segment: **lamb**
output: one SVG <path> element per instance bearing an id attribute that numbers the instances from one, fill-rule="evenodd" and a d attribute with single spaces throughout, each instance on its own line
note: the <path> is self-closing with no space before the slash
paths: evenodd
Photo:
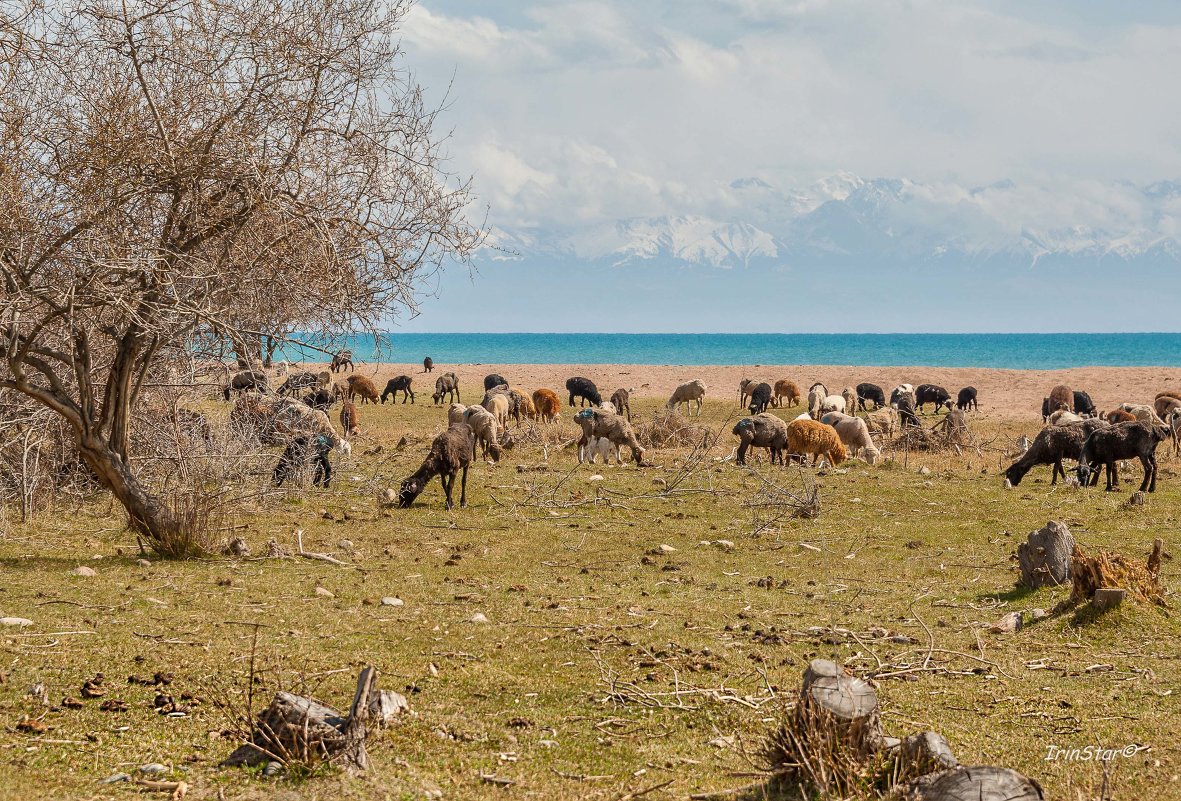
<path id="1" fill-rule="evenodd" d="M 830 395 L 821 402 L 820 412 L 822 414 L 834 411 L 844 413 L 846 409 L 846 401 L 843 395 Z"/>
<path id="2" fill-rule="evenodd" d="M 567 380 L 565 385 L 569 395 L 569 405 L 573 408 L 575 397 L 580 397 L 583 408 L 589 402 L 593 406 L 597 406 L 602 403 L 602 398 L 595 384 L 589 379 L 582 377 L 572 377 Z"/>
<path id="3" fill-rule="evenodd" d="M 468 407 L 458 403 L 452 403 L 448 410 L 448 424 L 451 425 L 464 422 L 464 413 Z"/>
<path id="4" fill-rule="evenodd" d="M 871 434 L 878 434 L 892 437 L 898 428 L 898 412 L 889 406 L 872 412 L 867 412 L 864 419 Z"/>
<path id="5" fill-rule="evenodd" d="M 383 405 L 388 397 L 392 396 L 394 403 L 397 403 L 397 392 L 403 392 L 403 405 L 409 398 L 410 404 L 414 403 L 414 393 L 411 387 L 412 379 L 409 375 L 400 375 L 388 381 L 381 395 L 381 402 Z"/>
<path id="6" fill-rule="evenodd" d="M 460 507 L 466 507 L 466 482 L 468 470 L 475 451 L 475 436 L 473 430 L 467 425 L 461 423 L 453 425 L 433 439 L 430 451 L 417 471 L 402 482 L 397 498 L 399 508 L 409 508 L 434 476 L 439 475 L 445 493 L 447 510 L 453 509 L 452 490 L 456 475 L 462 473 Z"/>
<path id="7" fill-rule="evenodd" d="M 957 395 L 956 408 L 962 411 L 966 411 L 969 409 L 978 410 L 977 389 L 969 386 L 961 389 Z"/>
<path id="8" fill-rule="evenodd" d="M 352 358 L 353 355 L 351 350 L 344 350 L 333 355 L 330 366 L 330 371 L 333 373 L 344 370 L 346 366 L 351 370 L 356 370 Z"/>
<path id="9" fill-rule="evenodd" d="M 686 414 L 691 416 L 690 403 L 696 402 L 697 416 L 701 415 L 703 400 L 706 393 L 706 385 L 701 380 L 697 379 L 680 385 L 674 391 L 666 405 L 669 410 L 675 409 L 683 402 L 686 406 Z"/>
<path id="10" fill-rule="evenodd" d="M 831 466 L 836 466 L 846 459 L 846 451 L 837 432 L 832 427 L 811 419 L 791 421 L 787 426 L 787 449 L 790 454 L 804 456 L 813 455 L 813 465 L 823 456 Z"/>
<path id="11" fill-rule="evenodd" d="M 343 431 L 348 435 L 356 434 L 359 430 L 359 417 L 356 406 L 350 401 L 345 401 L 342 406 L 339 417 Z"/>
<path id="12" fill-rule="evenodd" d="M 630 398 L 630 393 L 634 390 L 620 388 L 613 393 L 610 400 L 618 414 L 624 415 L 629 422 L 631 421 Z"/>
<path id="13" fill-rule="evenodd" d="M 783 463 L 783 453 L 787 445 L 787 424 L 781 419 L 769 413 L 763 413 L 740 420 L 731 432 L 741 440 L 737 450 L 736 465 L 746 465 L 746 453 L 750 447 L 769 448 L 771 464 Z"/>
<path id="14" fill-rule="evenodd" d="M 488 392 L 480 405 L 495 417 L 497 423 L 500 428 L 507 428 L 510 408 L 509 398 L 505 393 L 495 392 Z"/>
<path id="15" fill-rule="evenodd" d="M 450 402 L 456 402 L 460 400 L 459 391 L 459 377 L 453 372 L 448 372 L 436 379 L 435 391 L 432 396 L 433 401 L 437 405 L 441 404 L 443 397 L 447 396 Z"/>
<path id="16" fill-rule="evenodd" d="M 496 387 L 501 386 L 508 387 L 508 381 L 502 376 L 496 373 L 492 374 L 486 375 L 483 381 L 483 385 L 486 392 Z"/>
<path id="17" fill-rule="evenodd" d="M 475 458 L 475 445 L 479 443 L 482 447 L 483 458 L 487 459 L 490 452 L 494 461 L 499 461 L 502 451 L 499 441 L 499 426 L 496 417 L 491 413 L 481 406 L 470 406 L 464 412 L 464 423 L 471 427 L 474 437 L 472 452 L 472 458 Z"/>
<path id="18" fill-rule="evenodd" d="M 783 406 L 789 408 L 798 404 L 801 399 L 801 394 L 797 385 L 792 381 L 785 379 L 780 379 L 775 382 L 773 392 L 772 401 L 772 405 L 776 407 Z"/>
<path id="19" fill-rule="evenodd" d="M 1050 415 L 1049 422 L 1052 425 L 1066 425 L 1081 422 L 1085 419 L 1081 416 L 1074 413 L 1063 410 L 1059 410 Z"/>
<path id="20" fill-rule="evenodd" d="M 750 400 L 749 409 L 752 415 L 761 413 L 766 411 L 770 403 L 772 395 L 772 387 L 763 381 L 753 388 L 749 394 Z"/>
<path id="21" fill-rule="evenodd" d="M 866 462 L 871 465 L 875 464 L 880 455 L 880 451 L 875 445 L 872 439 L 866 422 L 861 418 L 847 415 L 836 412 L 830 412 L 822 417 L 821 422 L 835 429 L 850 456 L 857 456 L 860 451 L 864 450 Z"/>
<path id="22" fill-rule="evenodd" d="M 872 383 L 864 382 L 856 385 L 856 391 L 858 399 L 858 407 L 863 411 L 868 411 L 867 407 L 867 403 L 871 401 L 875 404 L 875 409 L 881 409 L 886 407 L 885 397 L 884 392 L 881 387 Z"/>
<path id="23" fill-rule="evenodd" d="M 593 465 L 600 456 L 604 465 L 610 464 L 613 454 L 617 463 L 622 464 L 619 451 L 606 437 L 591 437 L 586 445 L 579 448 L 578 463 L 582 464 L 586 460 Z"/>
<path id="24" fill-rule="evenodd" d="M 1140 422 L 1145 422 L 1156 425 L 1163 425 L 1164 423 L 1156 414 L 1152 407 L 1144 404 L 1123 403 L 1118 408 L 1131 414 Z"/>
<path id="25" fill-rule="evenodd" d="M 845 405 L 845 410 L 851 415 L 856 413 L 858 401 L 858 395 L 853 387 L 847 387 L 842 391 L 842 395 Z"/>
<path id="26" fill-rule="evenodd" d="M 334 394 L 323 388 L 318 388 L 303 397 L 302 402 L 312 408 L 322 411 L 327 411 L 333 404 L 335 400 Z"/>
<path id="27" fill-rule="evenodd" d="M 904 383 L 894 388 L 891 393 L 890 400 L 890 406 L 896 406 L 902 396 L 915 393 L 912 384 Z"/>
<path id="28" fill-rule="evenodd" d="M 290 374 L 278 390 L 278 394 L 282 396 L 301 390 L 307 390 L 327 385 L 331 380 L 330 376 L 326 381 L 322 378 L 329 373 L 320 374 L 309 372 Z"/>
<path id="29" fill-rule="evenodd" d="M 1061 426 L 1048 426 L 1041 431 L 1027 449 L 1005 472 L 1006 483 L 1010 486 L 1017 486 L 1028 472 L 1036 465 L 1053 465 L 1051 484 L 1055 484 L 1060 474 L 1065 481 L 1066 474 L 1061 461 L 1066 458 L 1077 460 L 1086 439 L 1092 432 L 1109 424 L 1098 418 L 1091 418 L 1082 422 Z"/>
<path id="30" fill-rule="evenodd" d="M 917 410 L 923 414 L 923 406 L 932 402 L 935 406 L 935 413 L 938 413 L 939 409 L 948 403 L 950 399 L 950 395 L 947 390 L 940 386 L 931 384 L 920 384 L 915 390 L 915 401 Z"/>
<path id="31" fill-rule="evenodd" d="M 424 358 L 423 363 L 424 372 L 427 373 L 433 372 L 434 364 L 433 359 L 429 356 Z"/>
<path id="32" fill-rule="evenodd" d="M 1048 399 L 1048 403 L 1045 414 L 1047 416 L 1061 409 L 1074 412 L 1074 395 L 1072 390 L 1068 387 L 1064 385 L 1057 385 L 1052 389 Z"/>
<path id="33" fill-rule="evenodd" d="M 1113 424 L 1124 422 L 1137 422 L 1137 418 L 1132 414 L 1122 409 L 1115 409 L 1105 415 L 1105 419 L 1109 422 Z"/>
<path id="34" fill-rule="evenodd" d="M 264 372 L 255 370 L 249 370 L 236 373 L 227 382 L 223 389 L 224 399 L 229 402 L 232 391 L 241 394 L 247 391 L 253 391 L 265 394 L 269 391 L 268 377 Z"/>
<path id="35" fill-rule="evenodd" d="M 583 439 L 579 446 L 587 445 L 592 437 L 605 437 L 619 450 L 625 445 L 630 448 L 633 459 L 637 465 L 641 465 L 645 451 L 640 445 L 630 423 L 621 416 L 609 414 L 597 409 L 592 408 L 579 411 L 575 416 L 575 420 L 583 429 Z"/>
<path id="36" fill-rule="evenodd" d="M 537 417 L 544 422 L 554 422 L 559 418 L 560 400 L 554 391 L 544 388 L 534 391 L 532 398 Z"/>
<path id="37" fill-rule="evenodd" d="M 1138 491 L 1155 492 L 1157 472 L 1155 452 L 1160 442 L 1171 435 L 1167 426 L 1144 422 L 1120 424 L 1097 430 L 1087 437 L 1080 453 L 1077 473 L 1080 486 L 1087 486 L 1092 475 L 1097 479 L 1100 465 L 1106 467 L 1106 491 L 1110 492 L 1118 490 L 1118 476 L 1116 462 L 1124 459 L 1139 458 L 1144 470 L 1144 477 Z"/>
<path id="38" fill-rule="evenodd" d="M 356 397 L 361 397 L 362 404 L 371 402 L 377 404 L 379 400 L 379 395 L 376 387 L 372 380 L 365 376 L 353 374 L 347 378 L 348 392 L 348 400 L 352 401 Z"/>
<path id="39" fill-rule="evenodd" d="M 1088 393 L 1084 391 L 1073 391 L 1074 413 L 1085 416 L 1094 416 L 1096 412 L 1096 407 Z"/>

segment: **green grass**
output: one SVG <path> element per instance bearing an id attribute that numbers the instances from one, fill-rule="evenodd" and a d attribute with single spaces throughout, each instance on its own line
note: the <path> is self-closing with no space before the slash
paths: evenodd
<path id="1" fill-rule="evenodd" d="M 1177 619 L 1161 610 L 1127 605 L 1092 622 L 1064 613 L 1003 636 L 984 628 L 1008 611 L 1055 607 L 1066 590 L 1015 591 L 1015 545 L 1049 518 L 1066 520 L 1080 543 L 1144 557 L 1156 536 L 1176 548 L 1179 462 L 1166 458 L 1158 490 L 1143 508 L 1123 508 L 1129 489 L 1114 495 L 1048 485 L 1049 468 L 1038 468 L 1017 490 L 1004 491 L 997 473 L 1008 461 L 1002 454 L 915 454 L 883 466 L 853 462 L 818 478 L 823 510 L 818 520 L 787 520 L 757 535 L 749 501 L 765 477 L 793 489 L 797 473 L 754 461 L 751 472 L 712 458 L 730 454 L 730 422 L 706 464 L 669 496 L 653 480 L 673 476 L 687 450 L 652 451 L 653 467 L 575 467 L 574 451 L 549 448 L 548 472 L 517 472 L 543 463 L 541 445 L 520 445 L 497 466 L 477 464 L 469 475 L 469 508 L 446 513 L 437 480 L 410 510 L 379 511 L 373 496 L 415 470 L 445 413 L 421 404 L 360 408 L 366 433 L 328 491 L 272 498 L 236 517 L 257 558 L 271 536 L 290 549 L 298 527 L 309 550 L 333 552 L 355 567 L 297 559 L 160 561 L 141 568 L 119 512 L 103 499 L 8 528 L 0 539 L 0 614 L 32 618 L 36 628 L 0 632 L 0 799 L 132 797 L 133 788 L 98 784 L 107 775 L 156 760 L 193 785 L 192 798 L 312 797 L 419 798 L 436 789 L 446 798 L 613 798 L 672 780 L 644 798 L 669 798 L 749 783 L 751 755 L 796 691 L 809 658 L 831 657 L 862 673 L 887 666 L 922 668 L 878 683 L 888 734 L 940 730 L 964 764 L 1005 764 L 1038 779 L 1053 797 L 1096 797 L 1102 771 L 1096 762 L 1045 761 L 1049 746 L 1147 747 L 1114 763 L 1115 798 L 1181 797 L 1176 736 L 1181 690 Z M 370 776 L 266 780 L 251 772 L 215 768 L 235 744 L 219 734 L 231 724 L 214 699 L 241 698 L 255 624 L 259 623 L 260 698 L 280 687 L 310 688 L 325 702 L 346 707 L 359 666 L 376 664 L 381 686 L 406 693 L 416 714 L 374 740 Z M 99 701 L 48 713 L 26 690 L 40 682 L 55 705 L 96 672 L 105 673 L 108 695 L 129 702 L 126 713 L 99 712 Z M 125 683 L 127 675 L 173 671 L 172 693 L 190 692 L 205 699 L 189 718 L 163 718 L 153 712 L 154 689 Z M 1020 432 L 984 419 L 976 429 L 998 445 Z M 728 404 L 709 403 L 704 420 L 716 426 L 733 413 Z M 44 734 L 17 732 L 23 714 L 44 717 Z M 515 781 L 506 789 L 482 781 L 481 773 Z M 1165 581 L 1176 588 L 1178 566 L 1166 559 Z M 99 571 L 92 579 L 69 574 L 80 563 Z M 402 608 L 377 605 L 388 594 L 404 599 Z M 734 748 L 710 745 L 718 737 L 734 737 Z M 641 419 L 656 408 L 640 402 Z M 479 611 L 490 623 L 468 622 Z"/>

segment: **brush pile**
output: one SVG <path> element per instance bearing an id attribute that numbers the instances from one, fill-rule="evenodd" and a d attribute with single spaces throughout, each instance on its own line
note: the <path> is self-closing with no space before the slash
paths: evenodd
<path id="1" fill-rule="evenodd" d="M 665 448 L 694 447 L 710 448 L 717 438 L 717 432 L 705 426 L 691 423 L 677 411 L 663 409 L 654 413 L 651 421 L 639 425 L 635 428 L 637 439 L 645 449 L 654 448 L 658 449 Z"/>

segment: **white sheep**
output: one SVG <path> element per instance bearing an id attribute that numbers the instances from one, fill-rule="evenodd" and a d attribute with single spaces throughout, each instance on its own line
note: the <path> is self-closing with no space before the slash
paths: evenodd
<path id="1" fill-rule="evenodd" d="M 482 407 L 492 414 L 495 418 L 498 425 L 502 428 L 507 428 L 510 406 L 508 397 L 504 393 L 498 392 L 490 392 L 485 397 L 482 403 Z"/>
<path id="2" fill-rule="evenodd" d="M 677 386 L 667 404 L 668 409 L 674 409 L 682 403 L 686 404 L 686 414 L 691 415 L 690 403 L 696 401 L 697 416 L 701 416 L 703 401 L 706 392 L 706 385 L 699 378 Z"/>
<path id="3" fill-rule="evenodd" d="M 822 406 L 827 397 L 826 391 L 822 385 L 816 385 L 809 390 L 808 401 L 808 416 L 814 419 L 819 419 L 822 413 Z"/>
<path id="4" fill-rule="evenodd" d="M 822 417 L 821 422 L 831 426 L 836 430 L 842 442 L 846 446 L 849 456 L 855 456 L 864 449 L 865 459 L 871 465 L 875 464 L 880 455 L 880 451 L 875 445 L 870 435 L 869 429 L 865 421 L 858 417 L 846 415 L 838 412 L 829 412 Z"/>
<path id="5" fill-rule="evenodd" d="M 839 412 L 844 413 L 846 410 L 846 403 L 845 398 L 841 395 L 829 395 L 821 402 L 820 410 L 822 415 L 829 412 Z"/>
<path id="6" fill-rule="evenodd" d="M 1048 421 L 1052 425 L 1067 425 L 1079 422 L 1083 422 L 1085 418 L 1072 412 L 1060 409 L 1051 414 Z"/>
<path id="7" fill-rule="evenodd" d="M 492 452 L 494 460 L 499 460 L 500 453 L 499 434 L 499 427 L 496 417 L 486 409 L 481 406 L 472 406 L 467 408 L 463 414 L 463 422 L 471 427 L 475 436 L 474 443 L 482 445 L 484 458 L 487 458 L 488 452 Z M 475 458 L 475 445 L 473 445 L 473 458 Z"/>
<path id="8" fill-rule="evenodd" d="M 1144 404 L 1123 403 L 1118 408 L 1135 416 L 1138 421 L 1145 422 L 1156 425 L 1165 425 L 1164 421 L 1159 418 L 1152 406 Z"/>
<path id="9" fill-rule="evenodd" d="M 448 409 L 448 425 L 452 425 L 465 422 L 464 414 L 468 408 L 466 405 L 458 403 L 452 403 Z"/>
<path id="10" fill-rule="evenodd" d="M 587 461 L 593 465 L 600 456 L 604 465 L 610 464 L 613 454 L 617 464 L 622 464 L 620 449 L 612 444 L 607 437 L 590 437 L 586 444 L 580 446 L 578 453 L 578 463 L 581 464 Z"/>

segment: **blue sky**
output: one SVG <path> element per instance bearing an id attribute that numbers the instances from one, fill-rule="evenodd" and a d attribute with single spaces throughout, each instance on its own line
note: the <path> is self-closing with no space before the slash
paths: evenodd
<path id="1" fill-rule="evenodd" d="M 728 188 L 746 175 L 806 194 L 829 176 L 899 177 L 936 186 L 973 187 L 1013 181 L 1019 188 L 989 210 L 1003 229 L 1069 230 L 1073 222 L 1117 239 L 1135 226 L 1150 226 L 1154 236 L 1174 237 L 1172 210 L 1133 208 L 1126 188 L 1181 177 L 1181 106 L 1176 101 L 1175 77 L 1181 69 L 1181 3 L 1150 2 L 889 0 L 785 0 L 477 2 L 473 0 L 420 0 L 404 21 L 403 40 L 408 65 L 434 102 L 448 102 L 441 125 L 453 131 L 448 147 L 456 174 L 473 176 L 480 206 L 494 226 L 516 232 L 589 231 L 618 220 L 697 215 L 723 221 L 749 220 L 761 212 Z M 495 316 L 482 314 L 479 296 L 485 292 L 525 313 L 556 298 L 503 263 L 483 261 L 475 288 L 461 268 L 444 277 L 407 330 L 455 330 L 457 318 L 494 326 Z M 716 278 L 687 269 L 677 296 L 710 302 Z M 637 308 L 609 316 L 610 325 L 638 331 L 670 328 Z"/>

